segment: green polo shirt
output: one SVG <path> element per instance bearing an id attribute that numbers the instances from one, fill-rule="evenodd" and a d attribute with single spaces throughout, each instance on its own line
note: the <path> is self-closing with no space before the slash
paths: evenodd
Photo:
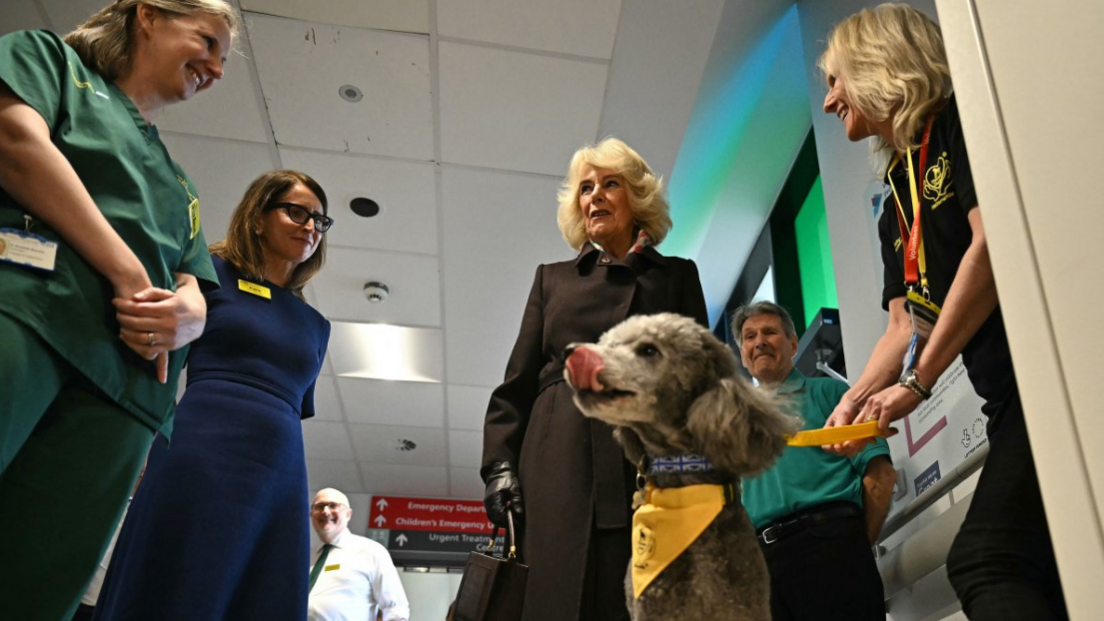
<path id="1" fill-rule="evenodd" d="M 77 54 L 53 32 L 27 30 L 0 37 L 0 81 L 46 120 L 55 145 L 65 155 L 105 217 L 141 260 L 154 286 L 174 290 L 176 272 L 188 273 L 215 286 L 219 285 L 198 220 L 198 191 L 182 169 L 172 161 L 155 128 L 147 123 L 126 94 L 83 64 Z M 137 356 L 119 340 L 110 284 L 47 225 L 35 220 L 30 231 L 59 244 L 55 271 L 47 272 L 0 261 L 0 311 L 27 325 L 100 389 L 153 429 L 169 433 L 177 381 L 188 348 L 171 353 L 168 384 L 157 383 L 154 364 Z M 0 227 L 23 230 L 25 211 L 0 188 Z"/>
<path id="2" fill-rule="evenodd" d="M 755 527 L 762 528 L 777 519 L 819 504 L 835 501 L 850 501 L 862 508 L 862 477 L 870 460 L 879 455 L 889 456 L 888 443 L 880 438 L 850 459 L 829 453 L 818 447 L 787 447 L 773 467 L 758 477 L 742 479 L 742 500 Z M 808 378 L 795 369 L 777 389 L 781 396 L 792 399 L 804 422 L 803 429 L 821 429 L 848 388 L 846 384 L 830 378 Z"/>

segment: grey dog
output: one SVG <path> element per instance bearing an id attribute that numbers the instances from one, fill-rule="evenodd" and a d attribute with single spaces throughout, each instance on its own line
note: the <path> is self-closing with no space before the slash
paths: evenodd
<path id="1" fill-rule="evenodd" d="M 584 415 L 611 423 L 628 459 L 639 467 L 652 487 L 673 488 L 702 484 L 719 484 L 733 490 L 741 476 L 753 476 L 769 467 L 785 447 L 786 436 L 794 434 L 801 423 L 784 413 L 775 398 L 752 388 L 737 374 L 736 360 L 730 349 L 690 318 L 667 313 L 632 317 L 604 333 L 597 344 L 576 344 L 569 347 L 566 379 L 577 392 L 574 400 Z M 747 513 L 734 492 L 704 531 L 642 591 L 639 598 L 634 596 L 631 566 L 626 579 L 628 606 L 634 621 L 692 618 L 714 620 L 770 620 L 769 577 Z M 672 459 L 697 464 L 683 468 L 657 468 L 655 464 L 672 463 Z M 700 455 L 709 461 L 703 468 Z"/>

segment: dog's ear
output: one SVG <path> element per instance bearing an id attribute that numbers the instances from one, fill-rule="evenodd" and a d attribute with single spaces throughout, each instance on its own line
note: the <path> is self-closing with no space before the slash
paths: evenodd
<path id="1" fill-rule="evenodd" d="M 800 420 L 783 412 L 781 402 L 768 394 L 751 388 L 743 379 L 728 377 L 694 401 L 688 413 L 687 427 L 703 454 L 722 472 L 743 476 L 753 476 L 768 468 L 785 447 L 786 439 L 800 428 Z"/>

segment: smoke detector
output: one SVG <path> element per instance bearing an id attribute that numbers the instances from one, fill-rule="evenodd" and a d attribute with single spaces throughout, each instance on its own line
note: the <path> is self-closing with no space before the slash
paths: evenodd
<path id="1" fill-rule="evenodd" d="M 387 299 L 389 292 L 389 288 L 384 283 L 372 281 L 365 284 L 363 291 L 369 303 L 380 303 Z"/>

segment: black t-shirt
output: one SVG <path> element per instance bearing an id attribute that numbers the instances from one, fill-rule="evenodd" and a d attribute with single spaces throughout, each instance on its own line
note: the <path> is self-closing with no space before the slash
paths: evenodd
<path id="1" fill-rule="evenodd" d="M 933 123 L 921 191 L 921 224 L 931 300 L 942 307 L 962 259 L 971 242 L 972 232 L 967 215 L 978 203 L 956 103 L 953 95 L 938 113 Z M 1017 387 L 999 306 L 964 348 L 962 357 L 975 391 L 986 401 L 985 414 L 993 414 Z M 879 228 L 884 269 L 883 307 L 887 309 L 891 300 L 905 296 L 903 246 L 899 229 L 897 204 L 892 195 L 886 201 Z M 907 228 L 911 230 L 913 211 L 907 164 L 904 157 L 886 173 L 885 182 L 894 186 L 905 215 Z M 913 167 L 919 168 L 920 153 L 918 148 L 912 152 Z"/>

